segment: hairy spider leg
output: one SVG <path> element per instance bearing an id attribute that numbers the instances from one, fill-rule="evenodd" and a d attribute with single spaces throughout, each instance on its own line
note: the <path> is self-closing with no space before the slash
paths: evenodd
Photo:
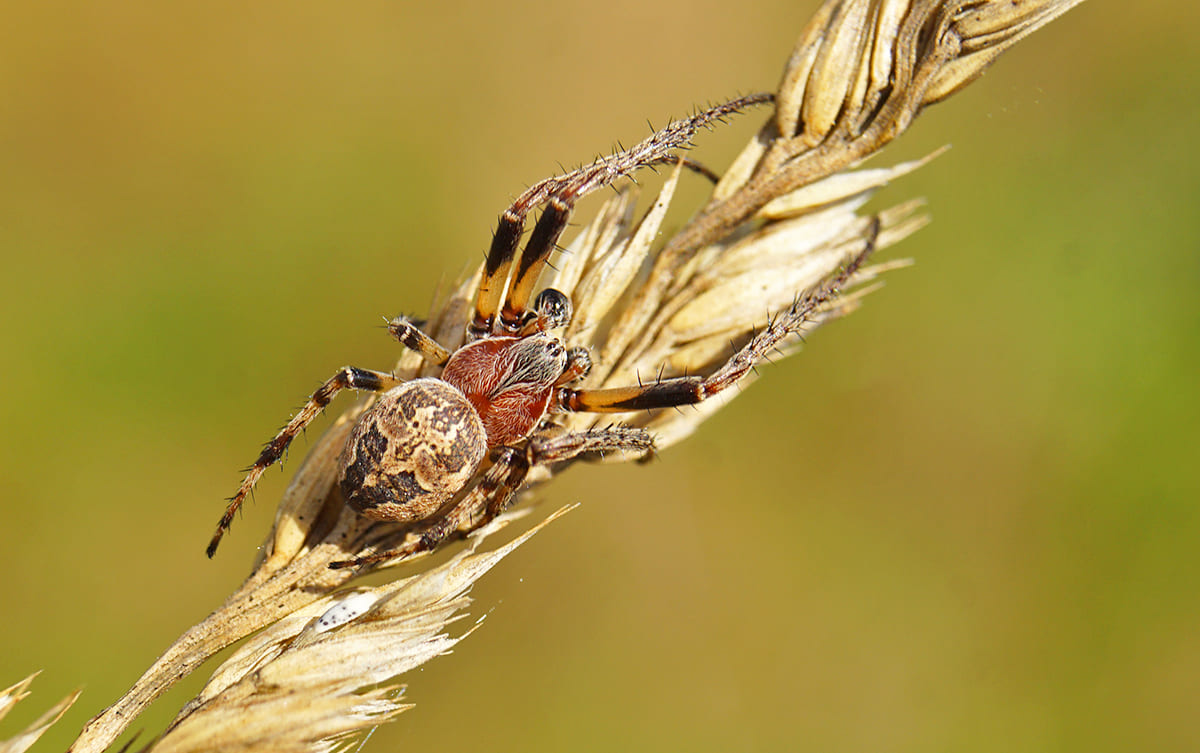
<path id="1" fill-rule="evenodd" d="M 516 265 L 500 314 L 500 330 L 511 334 L 519 331 L 524 321 L 527 305 L 538 277 L 568 223 L 576 201 L 582 195 L 568 190 L 550 198 L 542 212 Z"/>
<path id="2" fill-rule="evenodd" d="M 412 350 L 422 355 L 427 362 L 436 366 L 443 366 L 450 357 L 451 353 L 409 320 L 405 317 L 396 317 L 388 325 L 389 333 L 403 345 Z"/>
<path id="3" fill-rule="evenodd" d="M 385 392 L 401 383 L 390 374 L 346 366 L 315 391 L 306 404 L 264 448 L 228 505 L 206 550 L 208 557 L 213 556 L 226 530 L 230 528 L 234 516 L 265 470 L 279 460 L 295 437 L 320 414 L 337 393 L 345 389 L 352 389 Z M 439 366 L 445 365 L 451 353 L 405 317 L 396 317 L 388 325 L 389 333 L 403 345 L 419 353 L 427 362 Z"/>
<path id="4" fill-rule="evenodd" d="M 635 146 L 598 159 L 589 165 L 539 182 L 522 193 L 501 216 L 489 250 L 477 296 L 474 315 L 468 327 L 468 339 L 475 339 L 491 333 L 496 325 L 496 315 L 500 310 L 503 330 L 513 334 L 521 328 L 526 307 L 537 279 L 568 221 L 575 202 L 583 196 L 641 168 L 678 161 L 672 150 L 690 147 L 692 138 L 699 129 L 747 107 L 772 101 L 774 95 L 761 93 L 744 96 L 701 111 L 688 118 L 672 122 Z M 546 205 L 513 273 L 512 268 L 528 212 L 539 205 Z M 685 165 L 707 175 L 712 173 L 695 162 L 684 160 Z"/>
<path id="5" fill-rule="evenodd" d="M 493 236 L 476 297 L 475 312 L 467 330 L 468 340 L 479 338 L 491 333 L 497 311 L 499 307 L 523 230 L 528 207 L 523 206 L 520 198 L 500 216 L 497 228 Z"/>
<path id="6" fill-rule="evenodd" d="M 838 296 L 840 289 L 861 267 L 874 250 L 880 229 L 880 222 L 877 216 L 872 222 L 864 246 L 837 272 L 811 290 L 797 297 L 789 309 L 776 317 L 711 375 L 705 378 L 694 376 L 665 379 L 642 385 L 601 389 L 575 389 L 561 386 L 555 393 L 555 407 L 562 411 L 607 413 L 658 409 L 699 403 L 736 384 L 788 336 L 801 331 L 805 325 L 814 321 L 821 307 Z"/>
<path id="7" fill-rule="evenodd" d="M 389 374 L 345 366 L 315 391 L 304 406 L 273 439 L 266 444 L 228 505 L 206 550 L 208 558 L 214 555 L 224 533 L 231 525 L 234 516 L 265 470 L 280 459 L 294 438 L 319 415 L 338 393 L 345 389 L 369 390 L 375 392 L 383 392 L 399 384 L 399 380 Z"/>
<path id="8" fill-rule="evenodd" d="M 653 450 L 652 436 L 643 429 L 616 426 L 607 428 L 563 434 L 556 437 L 532 440 L 523 448 L 503 446 L 496 453 L 494 462 L 471 489 L 442 514 L 430 522 L 414 530 L 404 545 L 394 550 L 370 554 L 343 561 L 335 561 L 328 566 L 333 569 L 354 568 L 399 558 L 405 558 L 434 549 L 456 531 L 474 530 L 488 523 L 505 510 L 533 466 L 568 460 L 584 453 L 622 451 L 644 454 Z"/>

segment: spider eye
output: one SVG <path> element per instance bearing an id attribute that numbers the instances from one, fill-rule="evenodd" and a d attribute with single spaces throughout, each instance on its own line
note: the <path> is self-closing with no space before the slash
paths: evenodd
<path id="1" fill-rule="evenodd" d="M 564 326 L 570 321 L 573 311 L 571 301 L 564 293 L 552 288 L 546 288 L 539 293 L 534 302 L 534 308 L 538 315 L 540 329 L 545 330 Z"/>

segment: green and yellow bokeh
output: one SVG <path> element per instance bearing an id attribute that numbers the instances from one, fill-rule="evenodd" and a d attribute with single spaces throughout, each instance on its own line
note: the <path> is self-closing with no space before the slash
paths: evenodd
<path id="1" fill-rule="evenodd" d="M 979 82 L 926 112 L 882 158 L 894 163 L 952 143 L 949 153 L 880 194 L 878 206 L 926 196 L 934 223 L 889 253 L 916 258 L 853 316 L 819 332 L 801 354 L 777 365 L 697 435 L 647 467 L 577 468 L 541 493 L 543 507 L 584 503 L 503 562 L 473 593 L 485 625 L 453 653 L 406 677 L 415 709 L 375 735 L 367 750 L 1059 751 L 1194 750 L 1200 747 L 1200 472 L 1200 180 L 1200 61 L 1192 36 L 1200 14 L 1185 2 L 1109 3 L 1092 0 L 1015 47 Z M 85 695 L 38 749 L 63 750 L 87 717 L 119 696 L 174 637 L 212 610 L 245 574 L 302 444 L 282 473 L 271 472 L 214 562 L 202 550 L 242 468 L 304 397 L 342 364 L 387 369 L 399 350 L 380 326 L 383 316 L 425 313 L 436 289 L 480 260 L 499 210 L 526 185 L 704 103 L 773 85 L 814 3 L 449 3 L 436 10 L 399 3 L 8 3 L 0 29 L 0 314 L 2 318 L 0 688 L 40 669 L 33 696 L 5 720 L 0 740 L 80 684 Z M 696 158 L 723 167 L 764 117 L 756 113 L 701 138 Z M 201 671 L 133 726 L 154 735 L 203 681 Z"/>

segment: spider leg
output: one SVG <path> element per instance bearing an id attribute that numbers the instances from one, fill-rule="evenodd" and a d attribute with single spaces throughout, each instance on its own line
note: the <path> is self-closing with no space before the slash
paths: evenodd
<path id="1" fill-rule="evenodd" d="M 665 408 L 698 403 L 736 384 L 788 336 L 802 331 L 805 325 L 813 322 L 818 310 L 838 295 L 839 290 L 859 269 L 873 251 L 881 226 L 877 217 L 869 231 L 864 247 L 847 262 L 841 270 L 814 288 L 797 298 L 790 308 L 775 318 L 713 374 L 705 378 L 694 376 L 672 378 L 636 386 L 601 389 L 575 389 L 560 386 L 555 394 L 555 405 L 560 410 L 576 412 L 622 412 Z"/>
<path id="2" fill-rule="evenodd" d="M 421 354 L 426 361 L 433 365 L 438 366 L 444 365 L 451 355 L 449 351 L 424 332 L 415 324 L 405 317 L 397 317 L 388 324 L 388 331 L 403 345 Z"/>
<path id="3" fill-rule="evenodd" d="M 213 556 L 225 531 L 229 529 L 234 516 L 265 470 L 280 459 L 292 441 L 331 401 L 336 394 L 345 389 L 369 390 L 375 392 L 382 392 L 398 385 L 401 381 L 388 374 L 348 366 L 343 368 L 316 390 L 304 406 L 272 440 L 268 442 L 250 469 L 234 496 L 230 498 L 227 508 L 206 550 L 208 557 Z"/>
<path id="4" fill-rule="evenodd" d="M 699 129 L 750 106 L 772 101 L 772 94 L 751 94 L 701 111 L 688 118 L 673 122 L 633 147 L 596 160 L 592 164 L 539 182 L 522 193 L 501 216 L 489 252 L 477 296 L 474 317 L 468 328 L 468 337 L 478 338 L 492 331 L 510 273 L 528 212 L 538 206 L 546 206 L 512 276 L 501 314 L 503 328 L 511 334 L 521 328 L 524 312 L 537 279 L 566 225 L 575 202 L 585 195 L 641 168 L 676 161 L 673 150 L 690 146 L 692 138 Z M 693 170 L 696 163 L 686 162 Z"/>
<path id="5" fill-rule="evenodd" d="M 706 178 L 715 185 L 719 183 L 721 176 L 716 172 L 705 165 L 695 160 L 688 158 L 681 158 L 679 161 L 687 168 Z"/>
<path id="6" fill-rule="evenodd" d="M 547 438 L 534 438 L 529 444 L 530 465 L 544 465 L 569 460 L 585 453 L 602 453 L 616 451 L 636 453 L 640 454 L 653 450 L 653 436 L 644 429 L 617 425 L 609 427 L 578 432 L 570 432 Z"/>
<path id="7" fill-rule="evenodd" d="M 523 323 L 525 311 L 538 277 L 569 221 L 576 200 L 582 195 L 564 191 L 564 193 L 551 197 L 538 220 L 519 259 L 500 313 L 500 323 L 503 331 L 511 333 L 518 331 Z"/>
<path id="8" fill-rule="evenodd" d="M 476 339 L 490 333 L 503 296 L 513 260 L 516 254 L 529 206 L 523 205 L 520 199 L 501 215 L 487 256 L 481 281 L 477 292 L 475 310 L 472 321 L 468 326 L 468 339 Z"/>
<path id="9" fill-rule="evenodd" d="M 332 562 L 329 567 L 333 569 L 354 568 L 399 558 L 406 558 L 435 548 L 454 532 L 474 530 L 488 523 L 505 510 L 534 465 L 560 462 L 590 452 L 628 451 L 644 454 L 654 449 L 652 437 L 646 430 L 619 426 L 610 428 L 565 434 L 547 439 L 534 438 L 524 448 L 500 447 L 493 464 L 473 488 L 433 521 L 415 530 L 406 543 L 397 549 L 365 555 L 349 560 Z"/>

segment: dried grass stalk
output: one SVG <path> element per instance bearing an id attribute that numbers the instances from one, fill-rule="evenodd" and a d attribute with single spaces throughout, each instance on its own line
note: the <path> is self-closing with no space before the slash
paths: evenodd
<path id="1" fill-rule="evenodd" d="M 680 176 L 673 173 L 647 213 L 635 215 L 636 191 L 625 188 L 612 197 L 574 240 L 559 269 L 544 281 L 571 295 L 577 311 L 566 339 L 591 350 L 595 363 L 588 386 L 620 386 L 641 378 L 712 372 L 768 322 L 768 312 L 789 310 L 800 290 L 826 290 L 848 259 L 856 260 L 846 286 L 854 290 L 804 313 L 787 323 L 800 336 L 855 309 L 881 273 L 902 263 L 857 267 L 865 246 L 888 247 L 927 222 L 918 202 L 905 203 L 866 217 L 861 207 L 875 191 L 930 159 L 883 168 L 850 171 L 905 130 L 921 109 L 974 80 L 1001 51 L 1082 0 L 935 1 L 931 0 L 847 0 L 825 3 L 803 34 L 784 71 L 773 114 L 720 180 L 706 206 L 658 250 L 653 245 Z M 282 498 L 273 528 L 250 577 L 219 609 L 180 638 L 117 703 L 90 721 L 72 750 L 103 751 L 149 702 L 220 649 L 262 630 L 225 663 L 154 747 L 159 750 L 225 749 L 326 750 L 404 710 L 392 678 L 454 645 L 445 625 L 461 617 L 470 583 L 526 537 L 490 554 L 463 554 L 427 573 L 372 590 L 333 593 L 357 573 L 327 568 L 332 561 L 398 546 L 406 531 L 357 517 L 342 504 L 334 483 L 337 457 L 365 400 L 336 421 L 312 449 Z M 655 433 L 658 448 L 678 442 L 734 396 L 731 390 L 691 411 L 617 417 Z M 449 348 L 460 345 L 479 274 L 448 294 L 431 315 L 427 330 Z M 615 420 L 611 416 L 563 415 L 563 427 L 578 431 Z M 402 379 L 434 373 L 410 353 L 394 371 Z M 535 468 L 529 481 L 544 482 L 570 464 Z"/>
<path id="2" fill-rule="evenodd" d="M 326 751 L 336 749 L 362 728 L 377 725 L 411 707 L 401 702 L 402 687 L 391 683 L 395 677 L 451 649 L 464 636 L 452 637 L 445 632 L 471 601 L 465 594 L 473 583 L 511 551 L 568 508 L 564 508 L 537 527 L 503 547 L 487 553 L 462 552 L 444 564 L 420 574 L 375 588 L 344 591 L 322 597 L 261 631 L 224 662 L 200 694 L 186 706 L 152 749 L 172 753 L 215 750 Z M 473 538 L 476 544 L 504 522 L 477 531 Z"/>

